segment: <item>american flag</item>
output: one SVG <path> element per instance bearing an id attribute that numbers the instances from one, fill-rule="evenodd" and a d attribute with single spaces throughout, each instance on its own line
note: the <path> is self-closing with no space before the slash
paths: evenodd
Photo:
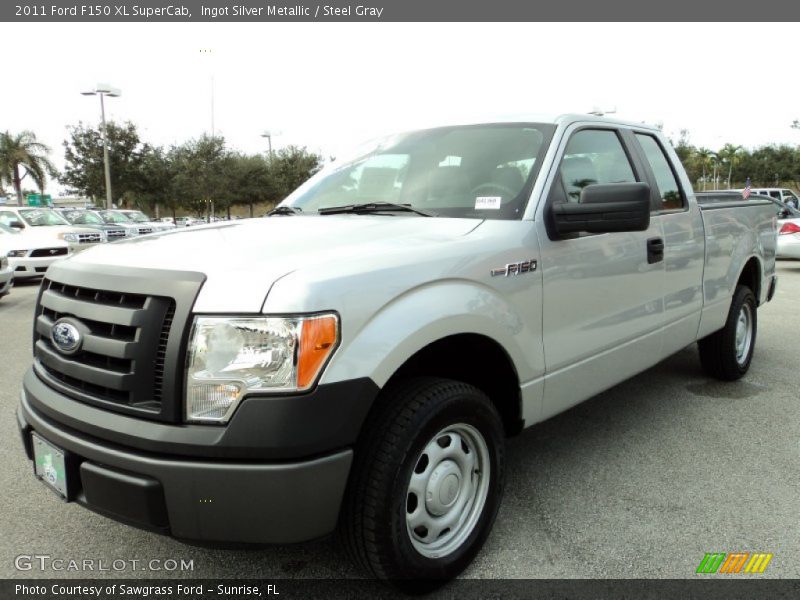
<path id="1" fill-rule="evenodd" d="M 743 194 L 743 199 L 747 200 L 750 197 L 751 193 L 751 184 L 749 176 L 746 181 L 746 185 L 743 191 L 742 196 Z"/>

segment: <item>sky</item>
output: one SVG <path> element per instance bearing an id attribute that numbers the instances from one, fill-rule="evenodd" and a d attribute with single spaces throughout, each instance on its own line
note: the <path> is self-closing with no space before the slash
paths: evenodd
<path id="1" fill-rule="evenodd" d="M 407 23 L 107 23 L 66 24 L 0 23 L 0 55 L 18 58 L 8 62 L 0 98 L 0 129 L 14 132 L 29 129 L 53 149 L 52 159 L 59 168 L 64 164 L 62 144 L 69 124 L 99 122 L 99 99 L 79 94 L 104 82 L 121 89 L 123 96 L 106 100 L 107 119 L 135 122 L 144 142 L 168 146 L 211 132 L 213 87 L 213 125 L 233 149 L 251 153 L 267 151 L 264 130 L 272 132 L 273 148 L 298 144 L 329 158 L 366 139 L 423 125 L 508 114 L 584 112 L 616 109 L 616 118 L 660 124 L 672 138 L 686 128 L 692 143 L 717 149 L 727 142 L 749 147 L 772 143 L 800 144 L 800 131 L 789 127 L 800 115 L 794 79 L 797 61 L 795 24 L 749 24 Z M 60 194 L 64 189 L 54 181 L 47 191 Z M 755 28 L 768 34 L 758 38 Z"/>

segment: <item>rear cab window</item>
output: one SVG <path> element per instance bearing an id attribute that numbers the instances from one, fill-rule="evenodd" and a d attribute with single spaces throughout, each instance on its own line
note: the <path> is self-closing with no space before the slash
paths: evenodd
<path id="1" fill-rule="evenodd" d="M 661 210 L 665 211 L 676 210 L 683 210 L 686 205 L 685 199 L 673 168 L 661 145 L 654 136 L 642 133 L 634 133 L 639 143 L 649 164 L 655 178 L 661 202 Z"/>

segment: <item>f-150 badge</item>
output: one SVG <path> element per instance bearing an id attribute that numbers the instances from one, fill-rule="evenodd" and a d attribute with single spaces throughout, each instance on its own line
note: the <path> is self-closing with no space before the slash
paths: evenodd
<path id="1" fill-rule="evenodd" d="M 491 276 L 503 276 L 518 275 L 535 271 L 537 267 L 537 260 L 526 260 L 528 261 L 523 261 L 506 264 L 504 267 L 492 269 L 491 272 Z"/>

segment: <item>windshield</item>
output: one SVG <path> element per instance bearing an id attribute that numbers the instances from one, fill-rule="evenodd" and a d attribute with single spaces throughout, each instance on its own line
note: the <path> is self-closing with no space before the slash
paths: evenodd
<path id="1" fill-rule="evenodd" d="M 143 213 L 138 211 L 130 211 L 125 213 L 124 213 L 129 219 L 135 222 L 142 223 L 149 222 L 149 218 Z"/>
<path id="2" fill-rule="evenodd" d="M 121 213 L 114 212 L 110 211 L 103 211 L 99 213 L 104 221 L 107 223 L 130 223 L 131 221 L 127 216 Z"/>
<path id="3" fill-rule="evenodd" d="M 68 221 L 54 211 L 49 209 L 23 209 L 19 211 L 20 217 L 29 225 L 34 227 L 39 226 L 70 225 Z"/>
<path id="4" fill-rule="evenodd" d="M 353 204 L 382 203 L 409 204 L 415 208 L 449 217 L 508 219 L 521 218 L 544 153 L 555 128 L 551 125 L 512 123 L 437 128 L 393 136 L 382 140 L 354 159 L 334 162 L 291 194 L 283 204 L 302 209 L 303 214 L 314 213 L 323 208 Z"/>
<path id="5" fill-rule="evenodd" d="M 74 212 L 65 214 L 67 219 L 74 224 L 88 225 L 95 224 L 103 224 L 104 222 L 100 217 L 93 213 L 86 211 L 84 212 Z"/>

